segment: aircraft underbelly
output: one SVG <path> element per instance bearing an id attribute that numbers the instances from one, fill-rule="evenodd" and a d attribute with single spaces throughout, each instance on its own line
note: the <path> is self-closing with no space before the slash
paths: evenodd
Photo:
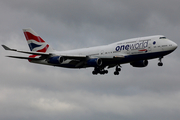
<path id="1" fill-rule="evenodd" d="M 125 57 L 126 58 L 119 61 L 121 63 L 119 64 L 127 63 L 132 61 L 145 60 L 157 58 L 164 56 L 174 51 L 172 51 L 171 49 L 171 51 L 167 51 L 155 52 L 143 54 L 130 55 Z"/>
<path id="2" fill-rule="evenodd" d="M 174 51 L 171 51 L 173 50 L 169 51 L 165 51 L 157 52 L 142 54 L 137 54 L 125 56 L 125 58 L 120 60 L 105 61 L 103 65 L 108 66 L 106 65 L 113 64 L 122 64 L 129 63 L 135 61 L 142 60 L 146 60 L 150 59 L 157 58 L 164 56 Z"/>

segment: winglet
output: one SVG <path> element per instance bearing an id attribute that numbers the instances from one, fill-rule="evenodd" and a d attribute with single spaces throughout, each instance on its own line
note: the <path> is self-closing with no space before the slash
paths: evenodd
<path id="1" fill-rule="evenodd" d="M 18 51 L 16 49 L 12 49 L 4 45 L 1 46 L 6 50 L 14 51 Z"/>

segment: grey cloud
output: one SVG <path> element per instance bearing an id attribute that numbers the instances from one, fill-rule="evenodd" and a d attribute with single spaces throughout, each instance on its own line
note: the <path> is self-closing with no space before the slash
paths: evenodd
<path id="1" fill-rule="evenodd" d="M 179 1 L 175 0 L 170 1 L 172 2 L 160 0 L 158 1 L 144 1 L 140 0 L 132 1 L 134 0 L 128 1 L 114 1 L 110 2 L 106 0 L 102 2 L 101 0 L 84 1 L 79 0 L 77 1 L 63 1 L 65 0 L 49 2 L 50 1 L 24 1 L 20 0 L 18 1 L 6 1 L 11 4 L 9 5 L 15 8 L 19 11 L 24 10 L 32 14 L 44 15 L 48 19 L 62 20 L 63 22 L 67 24 L 74 25 L 77 27 L 82 24 L 87 23 L 98 25 L 105 26 L 108 28 L 114 28 L 118 27 L 118 29 L 124 28 L 128 28 L 127 27 L 136 29 L 139 27 L 146 26 L 146 21 L 151 14 L 158 14 L 159 16 L 163 16 L 166 19 L 170 20 L 171 23 L 177 23 L 179 20 L 178 14 L 179 16 L 178 7 Z"/>
<path id="2" fill-rule="evenodd" d="M 117 28 L 118 29 L 130 27 L 128 28 L 138 28 L 139 25 L 144 23 L 144 19 L 148 16 L 148 13 L 144 14 L 140 12 L 134 13 L 135 11 L 124 4 L 120 1 L 116 2 L 103 1 L 84 1 L 78 0 L 80 1 L 56 1 L 52 2 L 46 1 L 38 1 L 40 2 L 34 1 L 28 2 L 22 1 L 16 2 L 12 1 L 8 1 L 9 4 L 10 2 L 10 6 L 15 7 L 18 11 L 23 10 L 27 11 L 29 13 L 41 15 L 44 15 L 47 19 L 58 20 L 62 21 L 66 24 L 71 26 L 75 26 L 78 30 L 78 27 L 84 24 L 92 24 L 105 27 L 108 28 L 113 29 Z"/>

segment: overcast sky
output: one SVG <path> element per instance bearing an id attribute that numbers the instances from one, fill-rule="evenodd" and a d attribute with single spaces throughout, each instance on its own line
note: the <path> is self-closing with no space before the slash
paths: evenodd
<path id="1" fill-rule="evenodd" d="M 174 52 L 163 59 L 164 67 L 157 67 L 158 59 L 148 61 L 149 65 L 145 68 L 134 68 L 128 64 L 122 65 L 122 70 L 119 76 L 113 76 L 114 68 L 109 70 L 109 74 L 103 76 L 99 75 L 95 76 L 91 74 L 93 68 L 83 69 L 78 70 L 39 65 L 30 63 L 25 60 L 12 59 L 4 56 L 9 55 L 14 55 L 29 56 L 27 55 L 5 51 L 1 46 L 0 51 L 1 66 L 0 75 L 0 119 L 3 120 L 84 120 L 179 120 L 180 116 L 180 61 L 179 48 Z M 0 0 L 0 43 L 15 48 L 22 50 L 29 50 L 28 46 L 22 31 L 23 28 L 31 28 L 37 32 L 40 36 L 56 50 L 67 50 L 108 44 L 130 38 L 152 35 L 164 35 L 178 44 L 180 44 L 180 0 Z"/>

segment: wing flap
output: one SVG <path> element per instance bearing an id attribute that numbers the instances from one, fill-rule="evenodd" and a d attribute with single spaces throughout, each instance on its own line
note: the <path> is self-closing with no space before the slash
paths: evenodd
<path id="1" fill-rule="evenodd" d="M 5 57 L 15 58 L 22 59 L 35 60 L 43 60 L 40 58 L 35 58 L 27 57 L 15 56 L 7 56 Z"/>

